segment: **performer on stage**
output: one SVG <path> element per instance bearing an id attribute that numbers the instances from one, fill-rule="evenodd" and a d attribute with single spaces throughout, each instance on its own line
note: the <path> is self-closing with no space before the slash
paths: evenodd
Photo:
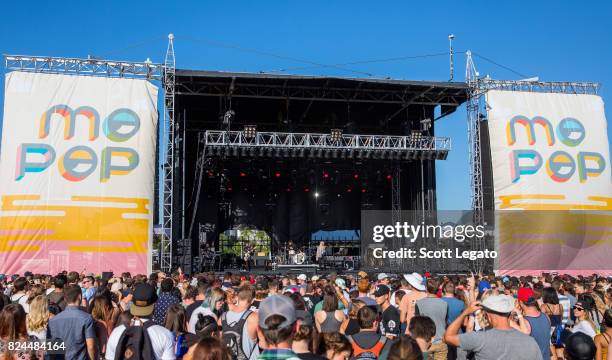
<path id="1" fill-rule="evenodd" d="M 322 258 L 325 254 L 326 248 L 324 241 L 321 241 L 318 246 L 316 252 L 316 258 L 315 256 L 316 263 L 320 263 L 320 262 Z"/>

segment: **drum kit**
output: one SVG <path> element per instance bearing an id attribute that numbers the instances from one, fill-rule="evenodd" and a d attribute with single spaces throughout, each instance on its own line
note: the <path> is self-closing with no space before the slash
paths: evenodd
<path id="1" fill-rule="evenodd" d="M 279 254 L 274 257 L 274 263 L 278 265 L 280 264 L 285 265 L 301 265 L 305 264 L 307 260 L 306 249 L 303 247 L 296 250 L 290 242 L 279 249 Z"/>

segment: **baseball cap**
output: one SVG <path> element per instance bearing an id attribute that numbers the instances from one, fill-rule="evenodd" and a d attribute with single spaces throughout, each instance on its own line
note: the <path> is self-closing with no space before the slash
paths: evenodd
<path id="1" fill-rule="evenodd" d="M 131 314 L 135 316 L 150 316 L 153 312 L 155 303 L 158 299 L 156 289 L 152 286 L 148 284 L 144 283 L 136 285 L 133 291 L 133 295 L 132 300 L 133 303 L 130 309 Z"/>
<path id="2" fill-rule="evenodd" d="M 335 281 L 335 284 L 342 289 L 346 289 L 346 284 L 345 280 L 341 278 L 337 278 Z"/>
<path id="3" fill-rule="evenodd" d="M 263 329 L 268 329 L 265 323 L 268 318 L 274 315 L 278 315 L 282 316 L 286 319 L 280 324 L 278 328 L 285 328 L 292 325 L 296 320 L 296 310 L 293 301 L 288 297 L 280 295 L 273 295 L 265 299 L 260 303 L 258 312 L 259 318 L 259 327 Z"/>
<path id="4" fill-rule="evenodd" d="M 268 290 L 269 286 L 269 284 L 267 280 L 263 279 L 256 283 L 255 287 L 257 291 L 263 291 Z"/>
<path id="5" fill-rule="evenodd" d="M 512 312 L 515 307 L 515 301 L 513 297 L 506 295 L 494 295 L 488 297 L 482 301 L 482 306 L 485 310 L 498 313 L 504 314 L 508 314 Z"/>
<path id="6" fill-rule="evenodd" d="M 481 280 L 478 285 L 479 293 L 482 293 L 488 289 L 492 288 L 491 287 L 491 285 L 488 281 L 484 280 Z"/>
<path id="7" fill-rule="evenodd" d="M 374 296 L 377 297 L 378 297 L 386 295 L 390 293 L 390 288 L 385 285 L 379 285 L 375 287 Z"/>
<path id="8" fill-rule="evenodd" d="M 311 278 L 312 281 L 318 281 L 320 278 L 321 277 L 317 275 L 313 275 Z"/>
<path id="9" fill-rule="evenodd" d="M 300 274 L 297 278 L 298 280 L 305 281 L 307 280 L 307 276 L 304 274 Z"/>
<path id="10" fill-rule="evenodd" d="M 523 287 L 518 290 L 517 294 L 517 298 L 524 303 L 528 305 L 531 304 L 535 304 L 536 300 L 534 295 L 534 291 L 530 288 Z"/>
<path id="11" fill-rule="evenodd" d="M 565 346 L 565 350 L 571 359 L 580 360 L 594 359 L 596 352 L 596 347 L 593 339 L 589 336 L 581 332 L 577 332 L 570 335 L 563 341 Z"/>
<path id="12" fill-rule="evenodd" d="M 388 276 L 386 273 L 380 273 L 377 277 L 378 280 L 380 281 L 389 277 Z"/>

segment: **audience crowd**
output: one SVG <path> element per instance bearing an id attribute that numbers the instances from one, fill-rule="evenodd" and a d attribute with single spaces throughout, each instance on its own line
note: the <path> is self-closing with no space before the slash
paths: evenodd
<path id="1" fill-rule="evenodd" d="M 294 360 L 399 359 L 534 359 L 603 360 L 612 359 L 612 279 L 596 275 L 586 277 L 551 274 L 515 277 L 488 275 L 438 275 L 413 273 L 396 275 L 359 273 L 355 275 L 259 275 L 225 273 L 221 276 L 210 273 L 189 276 L 179 271 L 171 275 L 160 272 L 144 275 L 106 273 L 102 276 L 65 272 L 53 276 L 27 273 L 9 276 L 0 275 L 0 359 L 159 359 L 230 360 L 285 359 Z"/>

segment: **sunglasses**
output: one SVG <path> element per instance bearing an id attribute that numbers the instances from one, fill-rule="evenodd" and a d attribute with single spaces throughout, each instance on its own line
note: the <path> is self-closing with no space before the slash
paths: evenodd
<path id="1" fill-rule="evenodd" d="M 584 308 L 583 308 L 579 306 L 574 306 L 573 309 L 575 310 L 584 311 Z"/>

